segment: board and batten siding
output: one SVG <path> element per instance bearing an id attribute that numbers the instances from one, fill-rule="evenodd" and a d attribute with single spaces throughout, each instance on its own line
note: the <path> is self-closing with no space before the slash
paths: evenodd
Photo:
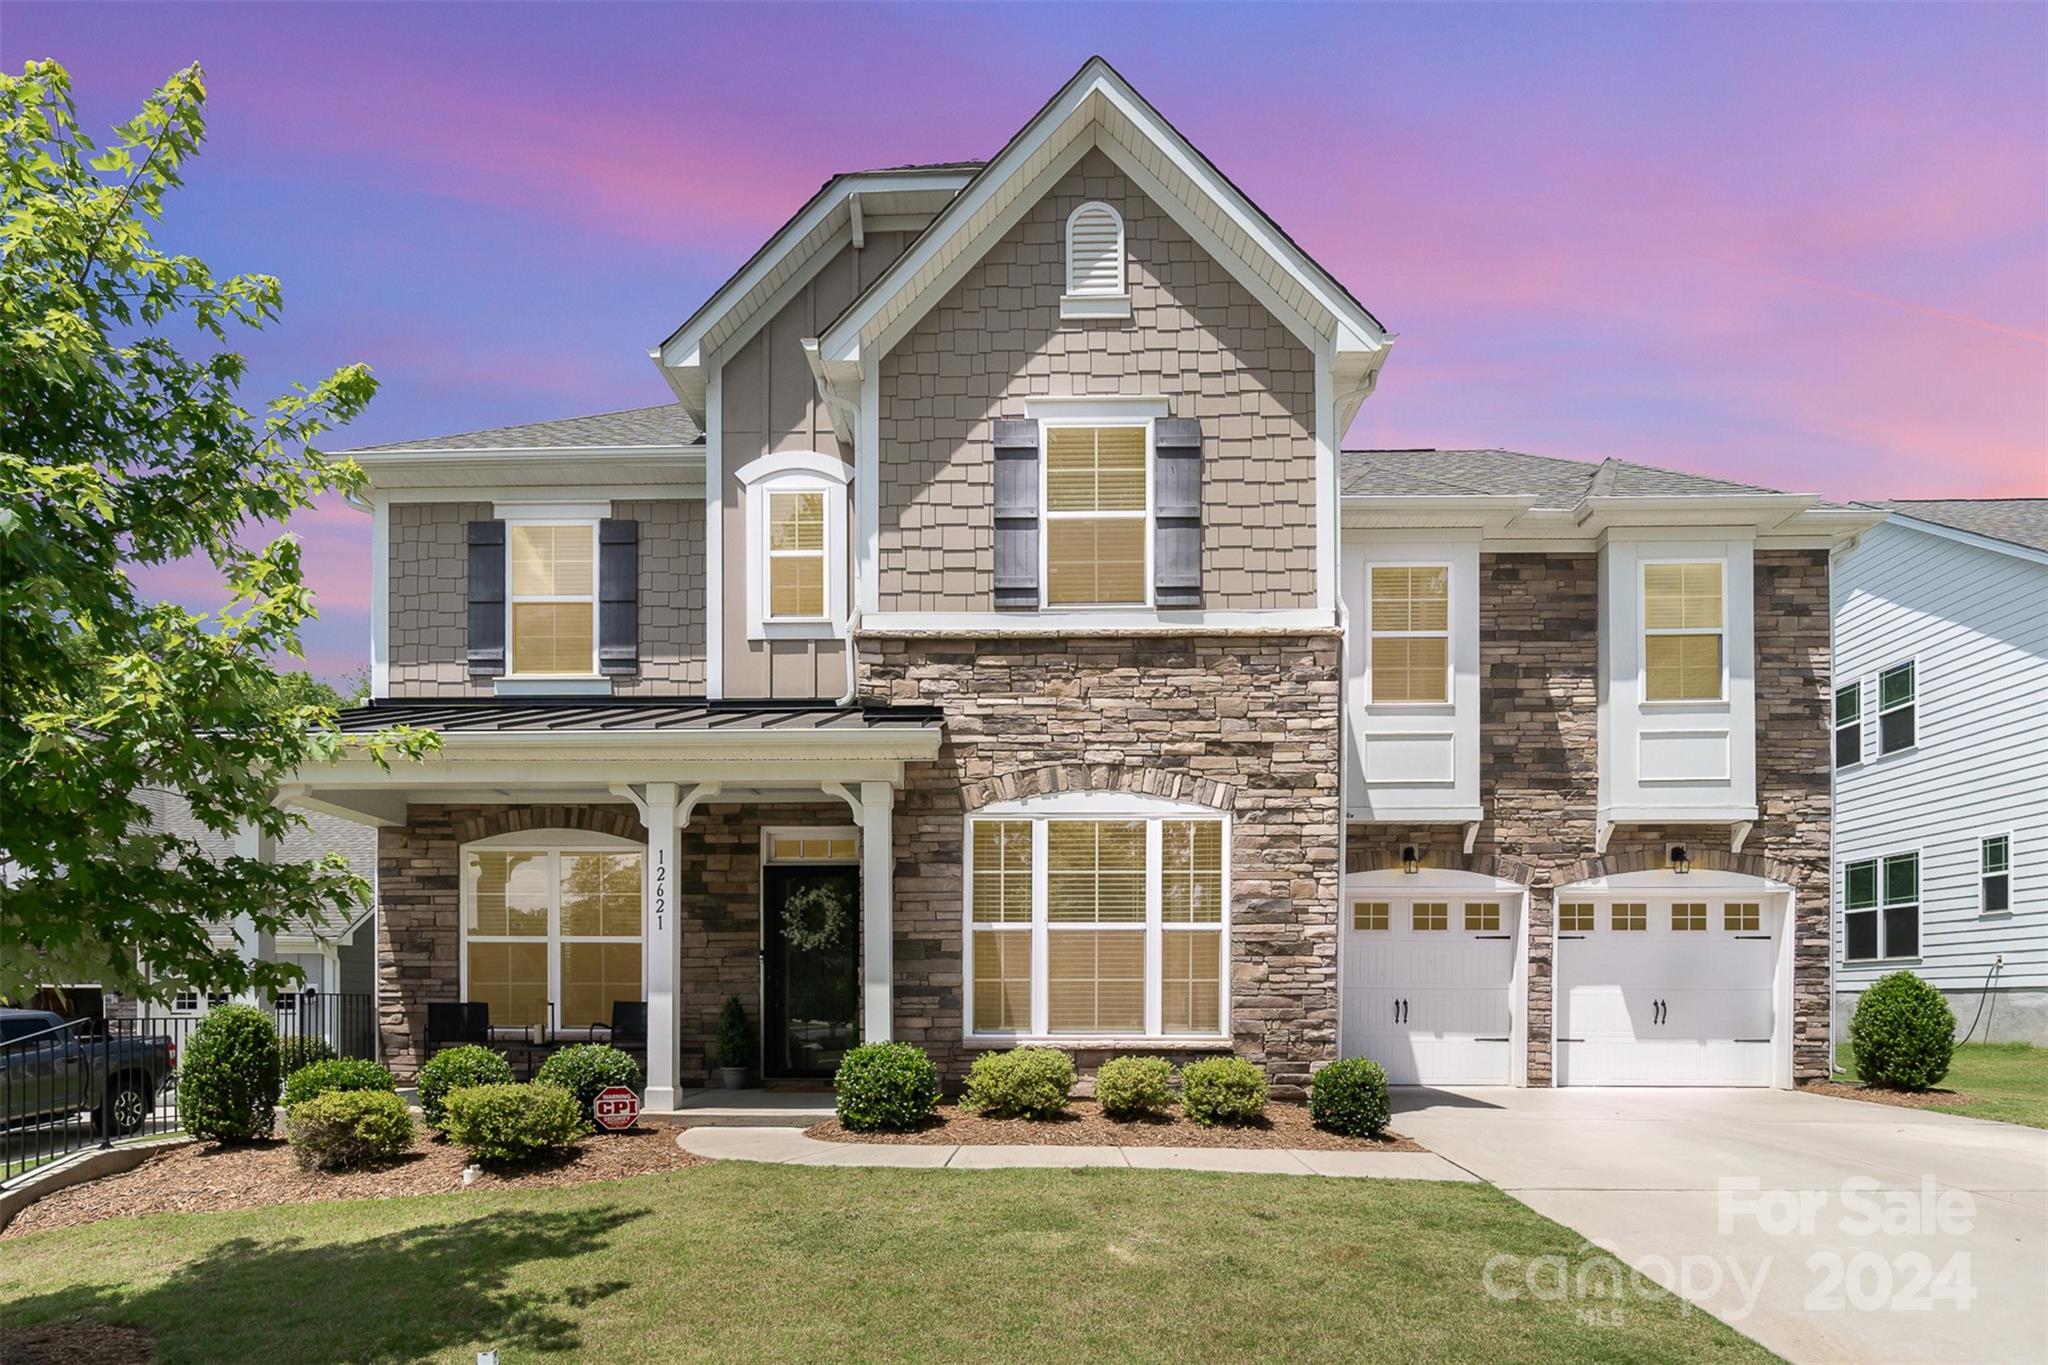
<path id="1" fill-rule="evenodd" d="M 2005 958 L 1993 988 L 2034 991 L 2048 987 L 2048 564 L 1926 532 L 1894 519 L 1871 530 L 1835 561 L 1833 579 L 1835 687 L 1856 680 L 1862 689 L 1862 762 L 1835 775 L 1834 887 L 1836 990 L 1852 994 L 1902 965 L 1945 991 L 1977 993 L 1997 953 Z M 1843 962 L 1842 871 L 1850 862 L 1914 850 L 1921 858 L 1921 951 L 1917 961 Z M 1877 753 L 1876 692 L 1878 672 L 1908 659 L 1916 662 L 1916 744 L 1883 757 Z M 2001 832 L 2011 835 L 2011 912 L 1980 914 L 1979 840 Z"/>

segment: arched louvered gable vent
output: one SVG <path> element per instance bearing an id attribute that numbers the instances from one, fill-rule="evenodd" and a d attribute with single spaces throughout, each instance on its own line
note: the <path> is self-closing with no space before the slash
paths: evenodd
<path id="1" fill-rule="evenodd" d="M 1122 219 L 1114 209 L 1102 202 L 1088 202 L 1075 209 L 1067 222 L 1067 291 L 1069 295 L 1095 297 L 1122 296 L 1125 290 L 1124 227 Z"/>

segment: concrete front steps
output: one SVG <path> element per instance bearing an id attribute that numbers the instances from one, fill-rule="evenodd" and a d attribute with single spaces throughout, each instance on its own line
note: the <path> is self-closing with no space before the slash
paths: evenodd
<path id="1" fill-rule="evenodd" d="M 806 1128 L 835 1116 L 834 1097 L 830 1091 L 749 1090 L 705 1089 L 686 1092 L 674 1110 L 654 1116 L 674 1119 L 686 1127 Z"/>

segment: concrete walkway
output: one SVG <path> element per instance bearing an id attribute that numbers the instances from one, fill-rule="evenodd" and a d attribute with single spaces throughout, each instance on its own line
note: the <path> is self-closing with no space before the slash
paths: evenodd
<path id="1" fill-rule="evenodd" d="M 1346 1152 L 1281 1149 L 1013 1145 L 848 1143 L 819 1141 L 789 1127 L 742 1127 L 714 1123 L 684 1129 L 677 1140 L 686 1151 L 709 1158 L 798 1165 L 970 1170 L 1101 1167 L 1359 1178 L 1473 1181 L 1476 1177 L 1432 1153 Z"/>
<path id="2" fill-rule="evenodd" d="M 2044 1361 L 2048 1352 L 2048 1131 L 1857 1101 L 1773 1090 L 1472 1089 L 1395 1091 L 1393 1100 L 1399 1130 L 1698 1303 L 1790 1361 Z M 1541 1267 L 1492 1266 L 1485 1287 L 1530 1293 L 1548 1284 Z M 1572 1258 L 1572 1284 L 1597 1251 Z M 1612 1311 L 1613 1299 L 1579 1306 Z"/>

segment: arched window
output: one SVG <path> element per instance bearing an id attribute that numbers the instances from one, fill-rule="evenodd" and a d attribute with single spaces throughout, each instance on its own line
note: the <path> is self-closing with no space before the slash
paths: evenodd
<path id="1" fill-rule="evenodd" d="M 760 457 L 736 472 L 748 500 L 747 610 L 749 638 L 830 638 L 842 633 L 846 616 L 847 489 L 851 468 L 835 457 L 811 451 L 782 451 Z"/>
<path id="2" fill-rule="evenodd" d="M 1124 223 L 1119 214 L 1108 204 L 1093 200 L 1074 209 L 1067 222 L 1067 294 L 1077 298 L 1117 298 L 1126 295 Z"/>

